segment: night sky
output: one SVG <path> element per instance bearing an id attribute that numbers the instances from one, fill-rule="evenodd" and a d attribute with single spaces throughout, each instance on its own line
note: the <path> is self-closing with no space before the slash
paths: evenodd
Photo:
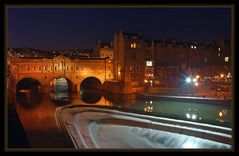
<path id="1" fill-rule="evenodd" d="M 87 48 L 92 48 L 94 43 L 98 40 L 105 41 L 112 41 L 114 32 L 122 28 L 123 31 L 128 32 L 135 32 L 140 31 L 146 39 L 174 39 L 179 41 L 194 40 L 206 41 L 212 39 L 224 38 L 229 40 L 231 37 L 231 8 L 147 8 L 12 8 L 8 8 L 8 47 L 13 48 L 32 47 L 30 48 L 43 49 L 78 48 L 82 49 Z"/>

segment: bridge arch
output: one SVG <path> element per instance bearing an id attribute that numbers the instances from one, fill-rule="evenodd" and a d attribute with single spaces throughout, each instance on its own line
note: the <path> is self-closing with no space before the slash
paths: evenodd
<path id="1" fill-rule="evenodd" d="M 101 90 L 102 88 L 102 82 L 97 77 L 91 76 L 89 77 L 87 77 L 81 81 L 80 86 L 80 90 L 93 89 L 97 89 Z"/>
<path id="2" fill-rule="evenodd" d="M 68 89 L 66 90 L 61 90 L 64 91 L 69 91 L 74 90 L 74 88 L 73 81 L 70 79 L 66 77 L 62 76 L 58 76 L 56 77 L 55 77 L 51 79 L 50 80 L 48 83 L 49 87 L 49 91 L 54 91 L 55 88 L 56 90 L 55 86 L 56 88 L 58 84 L 56 83 L 61 83 L 61 85 L 67 85 L 65 89 Z"/>
<path id="3" fill-rule="evenodd" d="M 102 96 L 100 92 L 98 90 L 102 89 L 102 83 L 99 78 L 92 76 L 90 76 L 85 78 L 81 81 L 80 86 L 80 90 L 81 100 L 86 103 L 89 104 L 94 104 L 101 100 Z"/>
<path id="4" fill-rule="evenodd" d="M 30 77 L 27 77 L 23 78 L 18 81 L 17 80 L 16 87 L 16 91 L 18 92 L 24 90 L 29 90 L 34 91 L 41 92 L 41 87 L 42 85 L 40 81 L 34 78 Z"/>

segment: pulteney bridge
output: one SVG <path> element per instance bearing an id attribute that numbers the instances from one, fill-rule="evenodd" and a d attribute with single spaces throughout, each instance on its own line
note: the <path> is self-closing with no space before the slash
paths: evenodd
<path id="1" fill-rule="evenodd" d="M 70 90 L 75 91 L 80 91 L 81 85 L 83 81 L 91 85 L 92 83 L 96 85 L 101 85 L 108 79 L 113 79 L 113 69 L 112 62 L 106 59 L 96 58 L 69 58 L 61 55 L 53 58 L 9 58 L 10 62 L 8 80 L 8 90 L 11 95 L 16 95 L 16 91 L 19 83 L 31 79 L 35 80 L 39 83 L 41 92 L 46 93 L 50 91 L 51 87 L 51 83 L 54 79 L 59 78 L 64 78 L 68 81 Z M 101 86 L 94 86 L 99 87 Z"/>

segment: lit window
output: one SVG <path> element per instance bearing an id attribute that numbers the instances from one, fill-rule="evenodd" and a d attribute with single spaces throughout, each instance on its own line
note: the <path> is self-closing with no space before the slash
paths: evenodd
<path id="1" fill-rule="evenodd" d="M 132 48 L 136 48 L 136 43 L 131 43 L 130 47 Z"/>
<path id="2" fill-rule="evenodd" d="M 152 66 L 152 61 L 146 61 L 146 66 Z"/>
<path id="3" fill-rule="evenodd" d="M 229 62 L 229 57 L 225 57 L 225 62 Z"/>

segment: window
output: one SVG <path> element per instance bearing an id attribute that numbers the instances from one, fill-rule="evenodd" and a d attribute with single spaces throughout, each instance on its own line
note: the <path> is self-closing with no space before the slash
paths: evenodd
<path id="1" fill-rule="evenodd" d="M 136 59 L 136 52 L 130 52 L 130 59 Z"/>
<path id="2" fill-rule="evenodd" d="M 136 48 L 136 43 L 131 43 L 130 46 L 132 48 Z"/>
<path id="3" fill-rule="evenodd" d="M 139 73 L 136 73 L 136 78 L 139 78 Z"/>
<path id="4" fill-rule="evenodd" d="M 146 61 L 146 66 L 152 66 L 152 61 Z"/>
<path id="5" fill-rule="evenodd" d="M 229 62 L 229 57 L 225 57 L 225 62 Z"/>

